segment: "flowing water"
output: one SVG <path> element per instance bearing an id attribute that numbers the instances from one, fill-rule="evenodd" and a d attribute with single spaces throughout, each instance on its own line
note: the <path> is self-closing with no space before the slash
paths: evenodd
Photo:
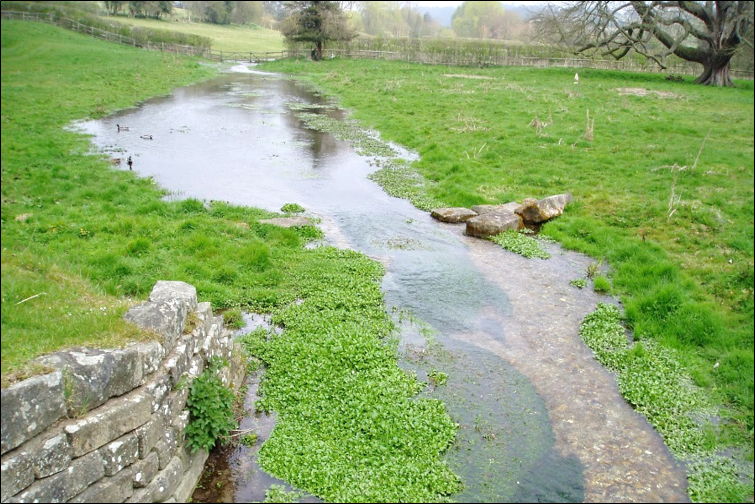
<path id="1" fill-rule="evenodd" d="M 120 158 L 133 157 L 133 170 L 179 196 L 221 201 L 278 211 L 284 203 L 298 203 L 321 220 L 328 244 L 356 249 L 386 265 L 383 287 L 387 307 L 407 316 L 402 318 L 401 366 L 417 371 L 421 380 L 436 369 L 448 373 L 448 383 L 423 392 L 443 400 L 461 429 L 446 458 L 465 483 L 465 490 L 454 499 L 465 502 L 612 502 L 687 501 L 685 476 L 652 427 L 622 399 L 612 376 L 597 363 L 577 334 L 580 320 L 601 302 L 613 302 L 589 290 L 570 287 L 569 281 L 583 276 L 591 260 L 548 243 L 544 246 L 554 255 L 547 261 L 524 259 L 490 242 L 464 236 L 463 225 L 438 223 L 406 201 L 390 197 L 366 177 L 375 168 L 347 143 L 306 127 L 291 103 L 328 105 L 324 99 L 296 82 L 241 66 L 213 81 L 176 90 L 174 94 L 104 119 L 79 124 L 99 148 Z M 195 500 L 236 501 L 263 500 L 265 488 L 277 481 L 255 466 L 257 447 L 242 447 L 211 462 L 222 479 L 202 485 L 219 487 L 216 493 Z M 251 415 L 241 427 L 259 429 L 261 441 L 269 434 L 274 419 Z M 330 107 L 319 111 L 341 120 L 345 112 Z M 253 382 L 246 402 L 251 406 L 256 390 Z M 129 131 L 117 131 L 116 124 L 129 126 Z"/>

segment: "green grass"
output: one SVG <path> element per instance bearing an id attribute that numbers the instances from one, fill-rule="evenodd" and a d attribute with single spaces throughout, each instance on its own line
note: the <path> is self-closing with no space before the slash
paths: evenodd
<path id="1" fill-rule="evenodd" d="M 219 25 L 215 24 L 180 21 L 159 20 L 140 18 L 133 18 L 125 16 L 109 16 L 104 19 L 112 19 L 120 23 L 147 28 L 159 29 L 192 34 L 209 38 L 212 42 L 211 46 L 214 50 L 233 52 L 278 52 L 285 49 L 284 37 L 277 31 L 255 25 L 242 26 L 234 25 Z"/>
<path id="2" fill-rule="evenodd" d="M 127 307 L 146 298 L 157 279 L 182 280 L 197 286 L 198 298 L 229 314 L 229 323 L 239 322 L 239 308 L 270 312 L 287 330 L 255 348 L 267 365 L 261 406 L 279 412 L 275 432 L 262 448 L 261 462 L 268 470 L 309 492 L 330 500 L 375 501 L 439 501 L 458 490 L 460 482 L 441 459 L 441 452 L 453 442 L 456 427 L 441 402 L 414 398 L 423 384 L 398 369 L 396 347 L 385 338 L 394 330 L 380 291 L 383 266 L 358 253 L 326 247 L 305 250 L 304 244 L 322 233 L 310 226 L 288 229 L 258 223 L 276 214 L 214 201 L 163 201 L 164 191 L 130 171 L 114 170 L 105 156 L 91 155 L 87 137 L 63 129 L 75 119 L 100 116 L 170 91 L 172 87 L 210 77 L 215 71 L 192 60 L 111 44 L 43 24 L 2 20 L 2 384 L 44 370 L 27 365 L 38 354 L 76 345 L 115 346 L 147 336 L 123 323 L 121 316 Z"/>
<path id="3" fill-rule="evenodd" d="M 584 252 L 609 265 L 607 276 L 596 278 L 596 287 L 622 297 L 626 311 L 626 322 L 636 338 L 676 353 L 684 370 L 721 410 L 724 420 L 714 435 L 720 449 L 734 445 L 738 457 L 753 460 L 753 110 L 753 82 L 741 81 L 736 89 L 720 89 L 666 81 L 658 75 L 580 69 L 580 85 L 573 85 L 574 69 L 482 68 L 464 69 L 393 62 L 332 60 L 318 63 L 302 60 L 267 63 L 265 69 L 293 73 L 339 99 L 363 125 L 378 130 L 384 139 L 394 141 L 422 155 L 411 167 L 377 172 L 389 192 L 399 190 L 414 201 L 435 200 L 454 207 L 498 203 L 569 192 L 576 198 L 563 216 L 544 226 L 542 234 L 555 238 L 566 247 Z M 586 139 L 587 113 L 595 121 L 592 140 Z M 536 115 L 544 127 L 531 127 Z"/>

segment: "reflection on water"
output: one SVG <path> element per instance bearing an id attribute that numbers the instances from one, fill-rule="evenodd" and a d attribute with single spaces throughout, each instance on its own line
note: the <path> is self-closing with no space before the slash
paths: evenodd
<path id="1" fill-rule="evenodd" d="M 622 400 L 611 376 L 597 364 L 577 335 L 578 322 L 598 304 L 598 294 L 569 287 L 568 281 L 584 275 L 586 259 L 551 246 L 554 258 L 548 261 L 527 260 L 507 252 L 492 243 L 465 237 L 460 225 L 440 224 L 402 199 L 391 198 L 365 176 L 374 169 L 346 143 L 305 127 L 295 115 L 296 103 L 327 105 L 326 100 L 294 81 L 244 69 L 209 82 L 176 90 L 172 96 L 156 99 L 112 117 L 80 124 L 98 147 L 118 157 L 133 156 L 133 170 L 181 197 L 220 200 L 277 211 L 286 203 L 298 203 L 320 218 L 329 243 L 362 251 L 387 265 L 383 285 L 387 307 L 407 311 L 427 325 L 403 323 L 402 366 L 417 371 L 420 379 L 436 369 L 448 373 L 448 382 L 424 393 L 443 399 L 460 428 L 458 439 L 446 458 L 465 483 L 465 491 L 456 498 L 465 501 L 685 501 L 685 478 L 652 428 Z M 259 497 L 265 477 L 250 494 L 250 473 L 258 469 L 242 462 L 257 457 L 243 447 L 229 458 L 230 490 L 216 499 L 242 501 Z M 327 107 L 307 110 L 341 119 L 343 112 Z M 130 127 L 128 132 L 117 132 L 116 123 Z"/>

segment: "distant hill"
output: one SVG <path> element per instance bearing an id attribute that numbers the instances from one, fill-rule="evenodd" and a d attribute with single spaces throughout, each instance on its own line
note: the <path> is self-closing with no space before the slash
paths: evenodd
<path id="1" fill-rule="evenodd" d="M 447 27 L 451 28 L 451 19 L 457 7 L 452 6 L 446 7 L 434 7 L 418 6 L 417 9 L 421 14 L 429 13 L 429 15 L 441 25 Z M 528 4 L 506 2 L 502 2 L 505 11 L 514 12 L 518 13 L 523 19 L 528 19 L 531 15 L 530 11 L 541 7 L 537 4 L 527 3 Z"/>

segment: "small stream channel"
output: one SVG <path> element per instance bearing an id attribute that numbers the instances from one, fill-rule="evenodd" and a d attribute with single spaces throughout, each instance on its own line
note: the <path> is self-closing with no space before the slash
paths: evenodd
<path id="1" fill-rule="evenodd" d="M 457 440 L 446 458 L 465 483 L 465 490 L 453 498 L 462 502 L 612 502 L 687 501 L 685 477 L 653 428 L 622 399 L 611 375 L 598 364 L 578 336 L 579 321 L 600 302 L 612 302 L 587 289 L 572 288 L 568 281 L 583 276 L 590 259 L 545 243 L 553 257 L 547 261 L 525 259 L 489 242 L 464 236 L 462 225 L 442 224 L 404 200 L 390 197 L 366 176 L 376 169 L 347 143 L 306 127 L 289 104 L 326 104 L 324 99 L 295 81 L 241 67 L 212 81 L 179 89 L 172 94 L 104 119 L 79 124 L 98 148 L 124 159 L 132 155 L 134 172 L 151 178 L 177 196 L 228 202 L 278 211 L 283 204 L 296 202 L 321 219 L 328 244 L 359 250 L 387 266 L 383 286 L 387 308 L 412 315 L 401 322 L 401 366 L 416 371 L 423 380 L 432 369 L 448 373 L 447 385 L 427 388 L 424 393 L 443 400 L 460 428 Z M 277 481 L 255 466 L 260 443 L 251 448 L 241 446 L 211 461 L 220 481 L 202 481 L 205 489 L 216 487 L 216 493 L 195 494 L 195 501 L 238 502 L 264 499 L 264 490 Z M 258 429 L 262 442 L 268 436 L 275 419 L 250 415 L 241 427 Z M 345 112 L 328 107 L 320 112 L 342 120 Z M 253 380 L 246 400 L 250 408 L 257 388 Z M 116 124 L 129 125 L 129 132 L 117 132 Z"/>

